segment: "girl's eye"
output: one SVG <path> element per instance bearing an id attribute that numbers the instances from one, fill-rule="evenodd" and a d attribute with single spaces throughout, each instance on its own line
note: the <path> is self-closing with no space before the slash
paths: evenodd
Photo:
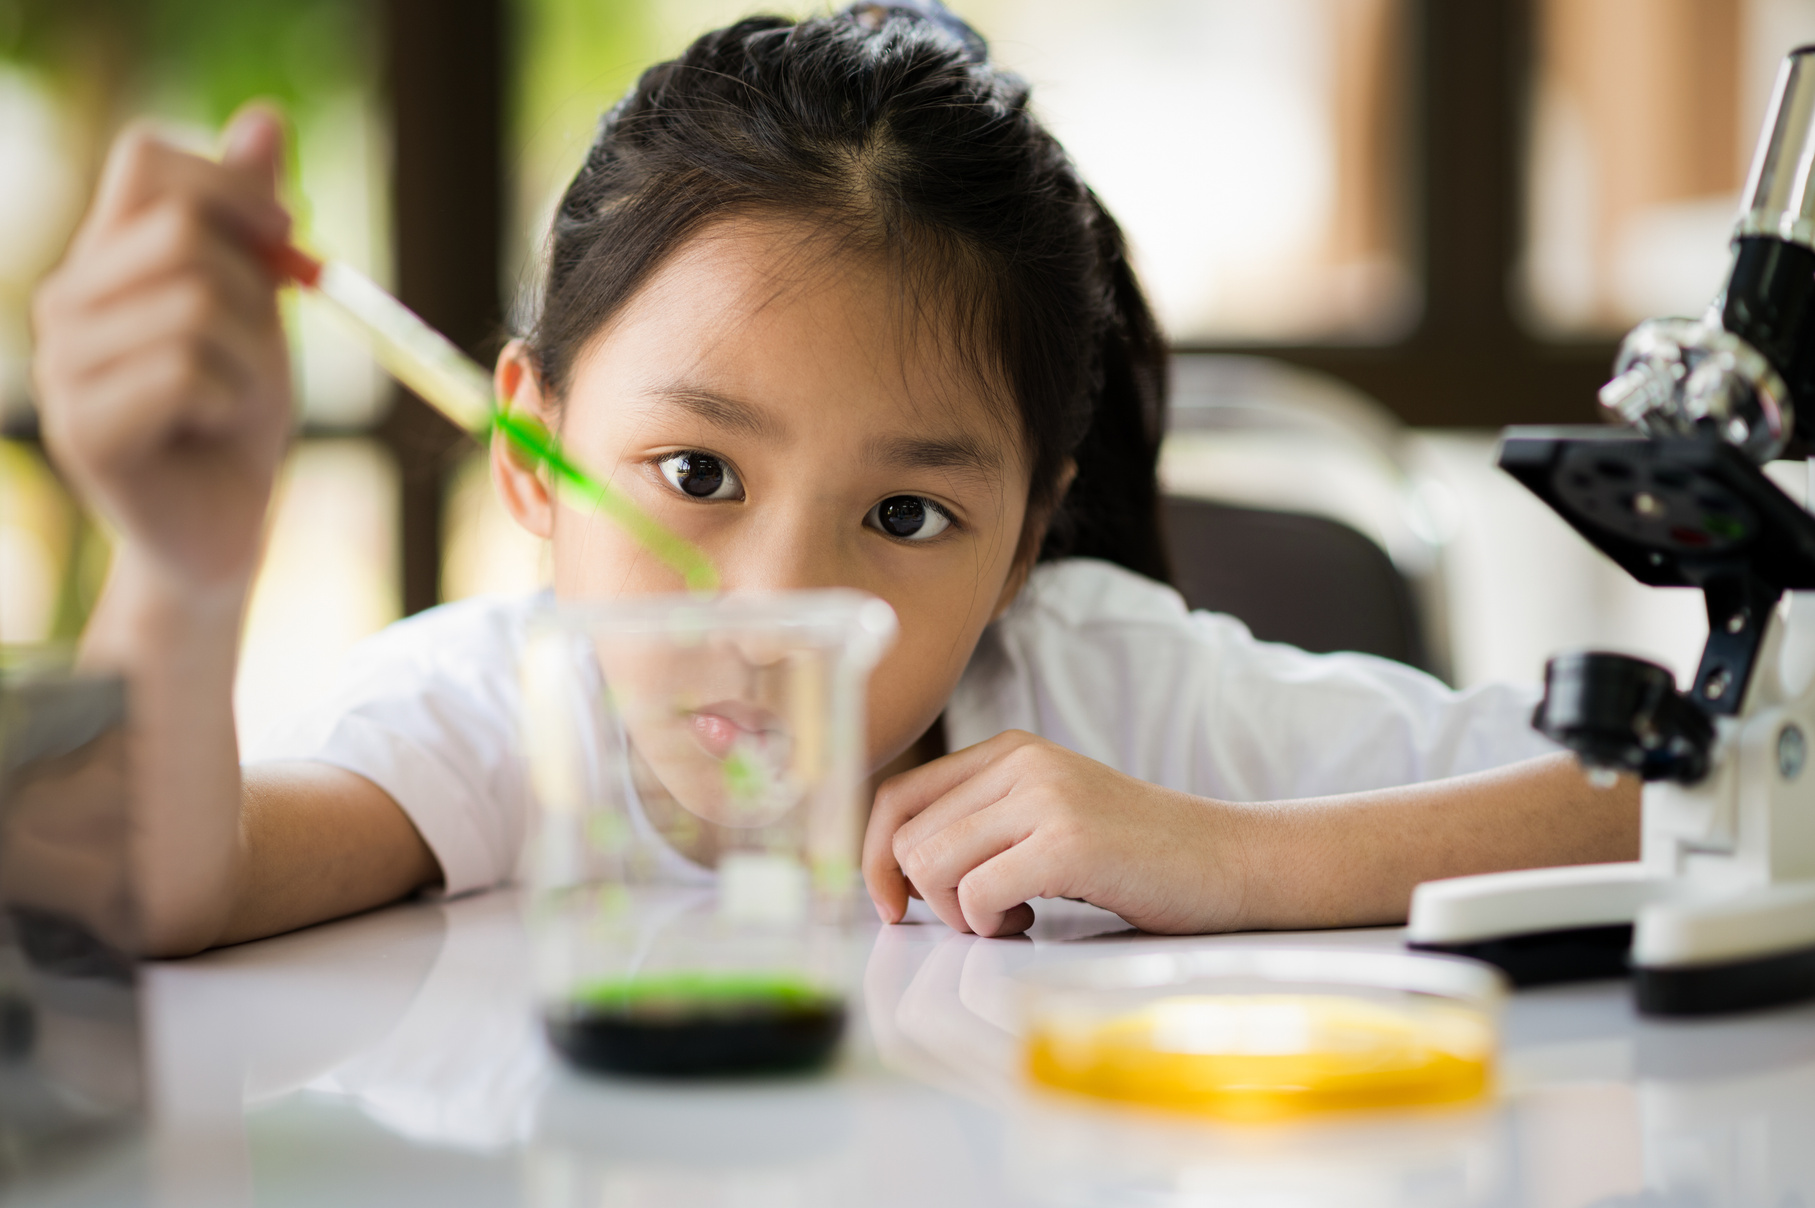
<path id="1" fill-rule="evenodd" d="M 951 518 L 938 504 L 918 496 L 900 495 L 884 499 L 874 506 L 866 517 L 866 524 L 893 538 L 911 541 L 924 541 L 943 533 L 951 524 Z"/>
<path id="2" fill-rule="evenodd" d="M 676 489 L 691 497 L 707 500 L 733 500 L 742 498 L 742 489 L 735 473 L 726 463 L 713 455 L 690 451 L 665 456 L 658 463 L 662 474 Z"/>

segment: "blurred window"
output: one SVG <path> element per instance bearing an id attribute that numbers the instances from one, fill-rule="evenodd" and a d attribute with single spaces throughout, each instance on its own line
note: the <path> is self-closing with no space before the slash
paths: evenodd
<path id="1" fill-rule="evenodd" d="M 519 594 L 542 587 L 548 578 L 546 543 L 532 536 L 509 516 L 492 485 L 488 451 L 480 449 L 467 454 L 449 480 L 444 523 L 447 536 L 441 574 L 441 598 L 452 601 L 483 594 Z"/>
<path id="2" fill-rule="evenodd" d="M 354 643 L 399 617 L 397 497 L 400 473 L 386 449 L 372 439 L 320 438 L 301 441 L 286 461 L 274 501 L 265 558 L 249 604 L 235 694 L 235 711 L 243 741 L 252 740 L 280 716 L 331 688 L 339 657 Z"/>
<path id="3" fill-rule="evenodd" d="M 1587 420 L 1619 330 L 1650 313 L 1697 311 L 1719 284 L 1736 196 L 1781 52 L 1815 34 L 1812 0 L 966 0 L 956 6 L 990 39 L 996 59 L 1031 80 L 1036 106 L 1126 227 L 1166 328 L 1181 349 L 1258 351 L 1341 378 L 1415 425 Z M 290 198 L 307 242 L 399 285 L 428 314 L 449 293 L 448 278 L 421 266 L 476 266 L 484 297 L 462 296 L 447 329 L 476 345 L 488 327 L 491 273 L 509 299 L 532 283 L 547 218 L 606 110 L 648 65 L 679 52 L 693 36 L 768 5 L 741 0 L 0 0 L 0 428 L 0 643 L 67 638 L 78 632 L 106 564 L 106 537 L 80 514 L 40 455 L 28 404 L 26 307 L 32 285 L 61 252 L 121 116 L 148 111 L 200 145 L 246 97 L 275 96 L 293 115 L 297 134 Z M 249 624 L 242 700 L 255 716 L 285 677 L 317 674 L 333 651 L 410 605 L 519 588 L 543 581 L 546 555 L 492 499 L 483 454 L 448 455 L 447 432 L 425 434 L 355 341 L 301 300 L 291 302 L 302 431 L 273 520 L 272 546 Z M 481 245 L 493 188 L 508 200 L 502 254 Z M 326 637 L 299 661 L 284 646 L 316 616 Z M 390 131 L 414 130 L 395 158 Z"/>
<path id="4" fill-rule="evenodd" d="M 956 8 L 990 40 L 995 60 L 1031 81 L 1035 106 L 1130 235 L 1144 279 L 1171 338 L 1189 344 L 1231 340 L 1374 341 L 1400 336 L 1417 318 L 1418 297 L 1407 249 L 1404 195 L 1405 24 L 1402 0 L 969 0 Z M 761 7 L 722 0 L 517 0 L 521 35 L 516 104 L 516 264 L 530 266 L 554 203 L 583 158 L 601 112 L 620 97 L 643 67 L 679 52 L 693 36 Z"/>
<path id="5" fill-rule="evenodd" d="M 1185 345 L 1230 340 L 1377 341 L 1401 336 L 1416 320 L 1420 303 L 1407 251 L 1403 208 L 1405 21 L 1399 0 L 973 0 L 962 9 L 990 39 L 996 60 L 1030 80 L 1035 106 L 1129 235 L 1142 276 L 1171 339 Z"/>
<path id="6" fill-rule="evenodd" d="M 23 417 L 27 409 L 28 334 L 27 315 L 30 293 L 36 281 L 57 258 L 84 200 L 84 165 L 74 152 L 76 123 L 53 78 L 34 64 L 0 60 L 0 422 Z"/>
<path id="7" fill-rule="evenodd" d="M 206 150 L 233 109 L 252 97 L 275 98 L 292 118 L 294 137 L 286 197 L 303 243 L 349 261 L 385 282 L 391 275 L 386 114 L 377 81 L 377 6 L 354 0 L 139 0 L 133 3 L 76 4 L 25 0 L 0 9 L 0 423 L 17 438 L 0 444 L 0 644 L 70 640 L 79 633 L 105 570 L 108 542 L 73 505 L 38 449 L 28 394 L 27 310 L 31 289 L 59 256 L 89 196 L 103 156 L 123 115 L 149 113 L 177 140 Z M 382 445 L 355 436 L 378 429 L 393 392 L 357 339 L 302 301 L 291 297 L 292 359 L 303 437 L 287 462 L 244 638 L 237 708 L 248 731 L 258 728 L 280 702 L 316 688 L 341 649 L 398 616 L 398 469 Z"/>
<path id="8" fill-rule="evenodd" d="M 0 440 L 0 646 L 24 646 L 75 638 L 90 608 L 105 568 L 105 543 L 70 497 L 33 442 Z"/>
<path id="9" fill-rule="evenodd" d="M 1815 0 L 1544 0 L 1538 7 L 1529 132 L 1525 249 L 1520 277 L 1527 320 L 1538 333 L 1557 336 L 1613 335 L 1652 315 L 1700 313 L 1721 286 L 1741 189 L 1780 62 L 1788 50 L 1815 39 Z"/>

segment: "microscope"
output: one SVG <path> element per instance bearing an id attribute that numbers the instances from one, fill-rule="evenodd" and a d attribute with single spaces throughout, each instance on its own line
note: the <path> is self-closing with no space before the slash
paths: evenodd
<path id="1" fill-rule="evenodd" d="M 1597 784 L 1629 772 L 1644 780 L 1641 858 L 1635 862 L 1525 870 L 1426 882 L 1414 892 L 1408 932 L 1410 946 L 1471 956 L 1497 964 L 1519 985 L 1631 974 L 1639 1011 L 1653 1015 L 1699 1015 L 1758 1008 L 1815 997 L 1815 662 L 1788 637 L 1795 592 L 1815 590 L 1815 517 L 1779 489 L 1760 468 L 1775 457 L 1806 456 L 1815 438 L 1815 45 L 1786 57 L 1747 181 L 1726 286 L 1702 318 L 1647 320 L 1627 336 L 1599 401 L 1620 427 L 1507 428 L 1498 462 L 1640 583 L 1701 589 L 1710 623 L 1707 644 L 1689 689 L 1680 691 L 1670 670 L 1638 658 L 1602 652 L 1569 653 L 1550 660 L 1533 726 L 1574 753 Z"/>

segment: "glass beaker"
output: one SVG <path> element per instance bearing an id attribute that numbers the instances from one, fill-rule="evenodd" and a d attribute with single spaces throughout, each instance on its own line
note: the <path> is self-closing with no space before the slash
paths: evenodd
<path id="1" fill-rule="evenodd" d="M 609 1071 L 672 1074 L 808 1068 L 829 1058 L 844 1028 L 844 930 L 855 894 L 868 765 L 864 701 L 869 673 L 893 637 L 897 621 L 886 603 L 858 592 L 837 589 L 756 595 L 639 597 L 613 603 L 552 605 L 532 623 L 523 666 L 524 738 L 537 807 L 526 852 L 539 996 L 551 1043 L 578 1066 Z"/>

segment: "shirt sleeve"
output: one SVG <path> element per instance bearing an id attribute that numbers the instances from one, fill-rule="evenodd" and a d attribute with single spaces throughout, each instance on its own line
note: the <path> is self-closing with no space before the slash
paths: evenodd
<path id="1" fill-rule="evenodd" d="M 1201 795 L 1239 801 L 1291 799 L 1368 790 L 1484 770 L 1557 749 L 1529 726 L 1536 692 L 1500 684 L 1457 692 L 1429 675 L 1390 660 L 1357 654 L 1314 655 L 1286 645 L 1258 641 L 1234 617 L 1187 611 L 1177 592 L 1117 568 L 1083 561 L 1055 566 L 987 633 L 947 713 L 948 738 L 956 749 L 1010 728 L 1024 728 L 1141 779 Z"/>
<path id="2" fill-rule="evenodd" d="M 247 748 L 246 764 L 307 759 L 347 769 L 373 782 L 402 807 L 440 865 L 449 896 L 505 882 L 514 872 L 528 812 L 527 776 L 517 740 L 517 659 L 528 601 L 489 599 L 444 606 L 388 628 L 352 650 L 331 696 L 285 719 Z"/>

